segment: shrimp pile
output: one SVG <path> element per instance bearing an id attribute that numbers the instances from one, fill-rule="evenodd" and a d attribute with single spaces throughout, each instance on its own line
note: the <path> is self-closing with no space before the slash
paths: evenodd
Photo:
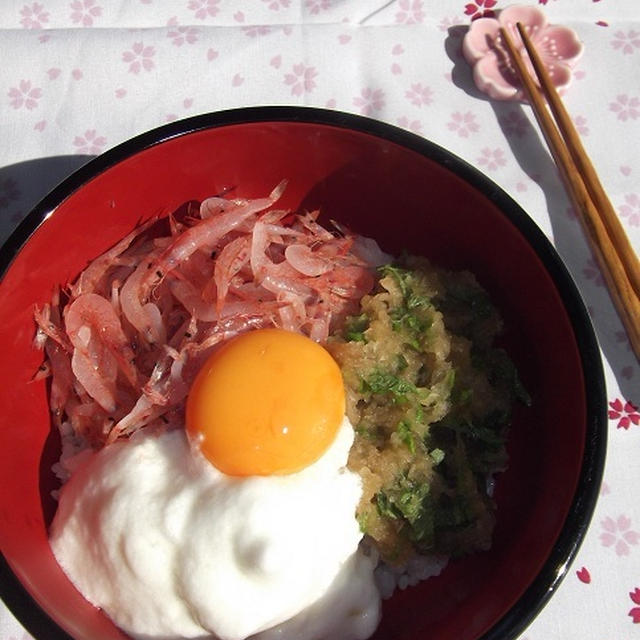
<path id="1" fill-rule="evenodd" d="M 96 449 L 148 426 L 174 427 L 184 424 L 184 405 L 191 383 L 207 356 L 225 340 L 251 329 L 273 326 L 303 333 L 321 344 L 348 315 L 357 311 L 360 299 L 374 286 L 374 268 L 388 259 L 372 240 L 355 235 L 337 226 L 333 234 L 317 222 L 318 212 L 296 214 L 273 207 L 286 187 L 283 181 L 267 198 L 245 200 L 214 196 L 201 202 L 195 214 L 178 221 L 177 216 L 146 222 L 92 262 L 71 285 L 54 292 L 51 302 L 35 310 L 36 329 L 35 346 L 44 349 L 46 358 L 38 377 L 51 377 L 50 406 L 53 418 L 61 432 L 81 443 L 79 447 Z"/>

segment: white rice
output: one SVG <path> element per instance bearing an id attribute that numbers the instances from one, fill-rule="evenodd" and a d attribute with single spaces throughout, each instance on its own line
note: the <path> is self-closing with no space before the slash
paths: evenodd
<path id="1" fill-rule="evenodd" d="M 410 586 L 415 586 L 420 582 L 439 575 L 448 563 L 449 557 L 444 555 L 414 555 L 405 565 L 399 566 L 390 565 L 379 559 L 379 555 L 372 543 L 365 538 L 361 543 L 361 547 L 365 554 L 378 559 L 378 563 L 374 573 L 375 582 L 382 598 L 389 599 L 397 589 L 403 590 Z"/>
<path id="2" fill-rule="evenodd" d="M 61 455 L 57 462 L 52 465 L 52 471 L 62 485 L 69 479 L 75 470 L 91 452 L 91 448 L 84 438 L 75 434 L 69 421 L 65 421 L 60 426 L 61 448 Z M 54 490 L 50 493 L 57 501 L 59 490 Z"/>

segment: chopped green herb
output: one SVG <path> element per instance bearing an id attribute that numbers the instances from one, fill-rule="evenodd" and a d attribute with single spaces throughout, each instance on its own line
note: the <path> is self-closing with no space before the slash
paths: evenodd
<path id="1" fill-rule="evenodd" d="M 428 482 L 409 478 L 406 474 L 399 474 L 394 485 L 378 492 L 376 497 L 379 513 L 395 519 L 403 518 L 408 525 L 410 538 L 424 547 L 428 547 L 432 544 L 434 528 L 432 503 L 430 493 L 430 487 Z"/>
<path id="2" fill-rule="evenodd" d="M 380 268 L 382 276 L 391 276 L 399 287 L 402 297 L 402 303 L 398 306 L 389 309 L 389 316 L 392 328 L 396 332 L 405 332 L 408 345 L 417 351 L 421 351 L 421 341 L 428 330 L 432 325 L 430 314 L 432 307 L 429 297 L 415 291 L 415 272 L 392 265 L 386 265 Z"/>
<path id="3" fill-rule="evenodd" d="M 458 556 L 489 546 L 494 522 L 495 505 L 486 492 L 486 477 L 506 468 L 507 456 L 505 444 L 513 401 L 532 402 L 507 354 L 493 345 L 502 323 L 488 296 L 469 272 L 453 273 L 433 268 L 423 259 L 406 257 L 397 264 L 381 266 L 378 288 L 361 302 L 361 314 L 350 317 L 337 340 L 353 344 L 339 353 L 344 357 L 343 370 L 357 418 L 354 422 L 357 444 L 350 459 L 354 469 L 379 459 L 382 473 L 371 472 L 385 484 L 358 514 L 359 527 L 378 543 L 383 557 L 390 561 L 404 561 L 412 550 L 419 553 L 442 553 Z M 390 483 L 388 470 L 395 475 Z"/>
<path id="4" fill-rule="evenodd" d="M 364 313 L 357 316 L 351 316 L 345 321 L 344 334 L 346 341 L 367 342 L 364 333 L 369 327 L 369 319 L 366 313 Z"/>
<path id="5" fill-rule="evenodd" d="M 361 387 L 360 391 L 363 393 L 380 394 L 389 394 L 395 403 L 403 403 L 407 401 L 406 394 L 416 393 L 416 387 L 412 383 L 389 372 L 379 370 L 372 373 L 361 381 Z"/>
<path id="6" fill-rule="evenodd" d="M 358 514 L 357 519 L 359 525 L 360 531 L 364 534 L 368 533 L 367 532 L 368 522 L 369 518 L 367 512 L 363 512 Z"/>
<path id="7" fill-rule="evenodd" d="M 430 306 L 431 302 L 428 297 L 416 294 L 414 291 L 410 291 L 410 292 L 406 299 L 406 304 L 407 308 L 411 310 L 419 308 L 425 308 Z"/>
<path id="8" fill-rule="evenodd" d="M 408 448 L 411 453 L 414 454 L 416 450 L 411 423 L 407 420 L 400 420 L 397 426 L 396 430 L 399 436 L 402 441 Z"/>
<path id="9" fill-rule="evenodd" d="M 376 495 L 376 504 L 378 512 L 381 516 L 387 517 L 393 519 L 398 519 L 399 515 L 395 507 L 387 495 L 384 491 L 379 491 Z"/>
<path id="10" fill-rule="evenodd" d="M 389 275 L 393 276 L 399 287 L 404 298 L 409 294 L 409 288 L 407 282 L 411 275 L 410 271 L 395 265 L 387 264 L 378 268 L 383 277 Z"/>
<path id="11" fill-rule="evenodd" d="M 419 348 L 419 340 L 420 336 L 428 330 L 432 325 L 432 319 L 423 316 L 425 314 L 418 314 L 410 310 L 403 306 L 391 309 L 389 315 L 391 320 L 391 324 L 394 331 L 399 332 L 405 330 L 410 334 L 411 342 L 418 345 L 414 348 Z"/>

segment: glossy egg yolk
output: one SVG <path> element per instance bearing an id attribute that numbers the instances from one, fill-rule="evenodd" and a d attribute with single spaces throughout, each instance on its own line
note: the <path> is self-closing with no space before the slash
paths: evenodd
<path id="1" fill-rule="evenodd" d="M 238 476 L 287 474 L 299 471 L 319 459 L 331 444 L 344 417 L 345 400 L 342 376 L 337 364 L 325 349 L 305 336 L 278 329 L 260 329 L 243 334 L 231 340 L 212 355 L 203 366 L 191 387 L 186 406 L 186 425 L 189 436 L 213 465 L 225 474 Z"/>

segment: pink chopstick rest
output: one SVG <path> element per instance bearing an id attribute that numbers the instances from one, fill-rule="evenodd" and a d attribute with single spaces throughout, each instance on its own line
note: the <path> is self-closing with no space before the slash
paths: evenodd
<path id="1" fill-rule="evenodd" d="M 463 40 L 462 48 L 464 57 L 473 68 L 473 78 L 478 89 L 496 100 L 523 100 L 524 96 L 519 79 L 499 32 L 501 27 L 508 29 L 514 42 L 524 51 L 524 46 L 515 25 L 519 22 L 523 24 L 541 56 L 555 86 L 560 90 L 569 86 L 572 78 L 572 69 L 582 55 L 583 47 L 575 32 L 567 27 L 549 24 L 545 15 L 541 10 L 533 6 L 512 5 L 500 11 L 496 18 L 481 18 L 473 21 Z M 524 57 L 529 65 L 528 58 L 524 52 Z"/>

